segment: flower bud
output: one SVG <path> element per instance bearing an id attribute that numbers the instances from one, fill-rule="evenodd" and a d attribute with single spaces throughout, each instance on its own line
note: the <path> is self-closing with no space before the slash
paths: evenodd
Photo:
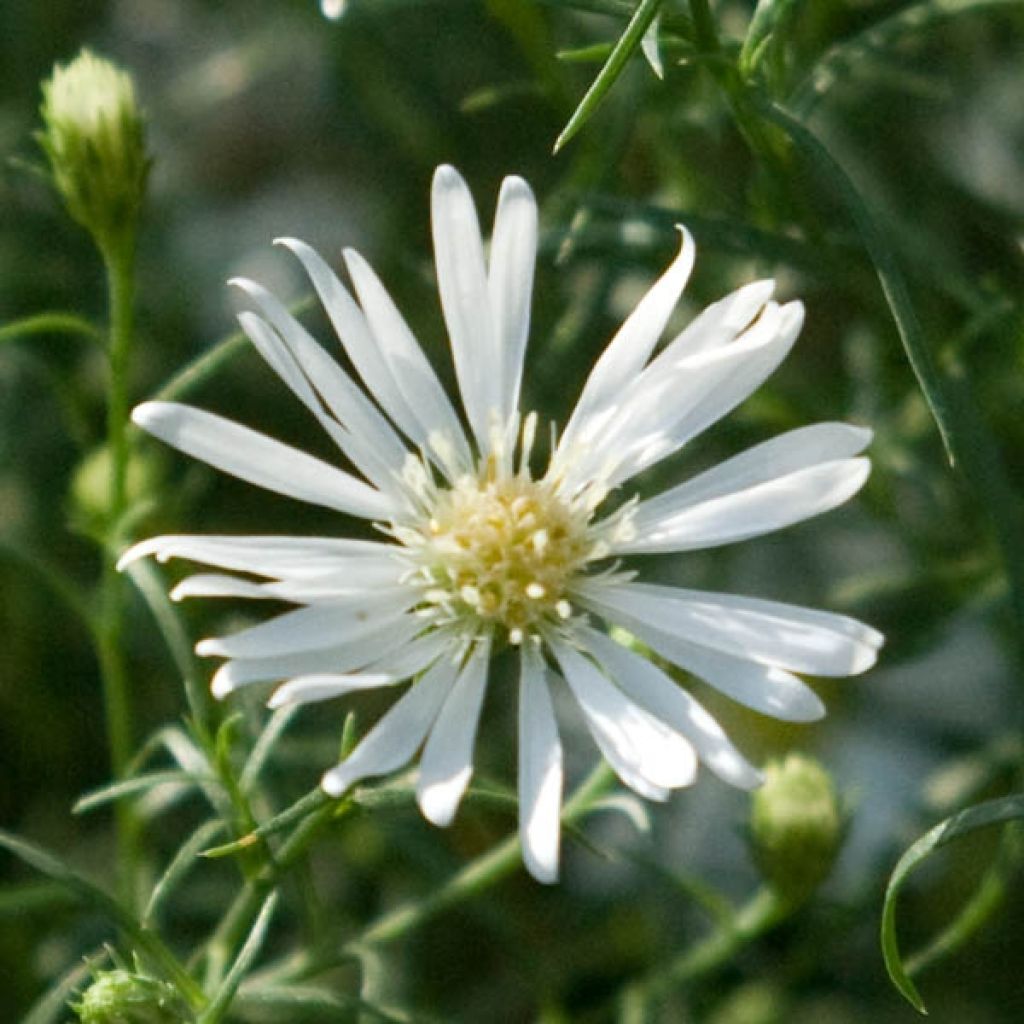
<path id="1" fill-rule="evenodd" d="M 834 785 L 826 770 L 814 759 L 791 753 L 782 761 L 769 762 L 765 769 L 765 783 L 752 796 L 750 834 L 754 856 L 765 878 L 781 896 L 795 903 L 805 901 L 828 875 L 841 845 L 844 827 L 843 817 Z"/>
<path id="2" fill-rule="evenodd" d="M 116 249 L 133 242 L 138 213 L 143 199 L 150 163 L 145 150 L 145 124 L 136 100 L 132 77 L 109 62 L 85 50 L 67 65 L 56 65 L 52 77 L 42 83 L 44 130 L 36 136 L 49 159 L 53 181 L 71 216 L 89 230 L 102 250 Z"/>
<path id="3" fill-rule="evenodd" d="M 108 525 L 110 516 L 111 482 L 113 467 L 109 446 L 101 445 L 88 454 L 76 468 L 73 474 L 70 487 L 70 495 L 72 507 L 87 528 Z M 124 489 L 125 507 L 130 508 L 154 492 L 159 482 L 160 475 L 156 461 L 149 454 L 133 451 L 129 455 L 126 466 Z"/>
<path id="4" fill-rule="evenodd" d="M 84 993 L 80 1002 L 71 1006 L 83 1024 L 186 1024 L 191 1018 L 187 1008 L 174 988 L 156 979 L 122 969 L 116 969 L 97 973 L 92 983 Z"/>

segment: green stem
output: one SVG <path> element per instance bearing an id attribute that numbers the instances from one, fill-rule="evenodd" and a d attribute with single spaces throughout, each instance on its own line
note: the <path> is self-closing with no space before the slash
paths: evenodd
<path id="1" fill-rule="evenodd" d="M 107 442 L 110 455 L 110 473 L 106 546 L 100 590 L 100 616 L 98 628 L 98 650 L 102 677 L 112 772 L 115 779 L 124 778 L 128 770 L 133 744 L 132 715 L 123 650 L 124 583 L 115 567 L 115 554 L 120 545 L 117 533 L 124 516 L 126 505 L 128 384 L 133 337 L 134 275 L 134 239 L 127 239 L 119 245 L 101 248 L 107 279 L 110 318 L 108 399 L 107 404 Z M 131 801 L 121 801 L 115 810 L 123 892 L 129 908 L 135 905 L 135 882 L 138 865 L 139 828 Z"/>
<path id="2" fill-rule="evenodd" d="M 408 902 L 386 914 L 345 945 L 344 950 L 354 953 L 369 946 L 386 944 L 404 936 L 441 911 L 472 897 L 512 874 L 522 864 L 519 834 L 514 834 L 483 856 L 468 865 L 445 884 L 426 897 Z M 580 819 L 606 790 L 612 778 L 611 771 L 602 760 L 566 804 L 562 814 L 563 825 L 570 825 Z"/>
<path id="3" fill-rule="evenodd" d="M 770 887 L 763 887 L 735 914 L 730 923 L 717 928 L 704 939 L 681 953 L 678 957 L 630 989 L 647 1005 L 662 998 L 676 987 L 709 974 L 726 964 L 742 949 L 786 919 L 794 909 L 793 905 L 782 899 Z"/>
<path id="4" fill-rule="evenodd" d="M 11 322 L 0 327 L 0 344 L 24 337 L 49 334 L 66 335 L 76 335 L 102 345 L 105 340 L 102 332 L 88 321 L 74 314 L 58 313 L 41 313 Z"/>

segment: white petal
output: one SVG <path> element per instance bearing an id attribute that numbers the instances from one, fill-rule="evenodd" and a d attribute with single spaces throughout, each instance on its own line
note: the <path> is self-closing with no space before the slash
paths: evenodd
<path id="1" fill-rule="evenodd" d="M 283 495 L 369 519 L 388 519 L 394 511 L 393 504 L 385 495 L 346 473 L 304 453 L 226 419 L 204 411 L 175 403 L 147 402 L 133 410 L 132 419 L 137 425 L 179 450 L 238 478 Z"/>
<path id="2" fill-rule="evenodd" d="M 432 728 L 421 759 L 417 797 L 422 814 L 434 824 L 443 827 L 451 823 L 473 772 L 472 755 L 480 712 L 486 687 L 488 665 L 490 653 L 490 640 L 480 641 L 468 658 L 457 681 L 446 699 Z"/>
<path id="3" fill-rule="evenodd" d="M 651 522 L 645 517 L 635 525 L 637 535 L 633 541 L 615 547 L 615 553 L 648 553 L 693 550 L 737 542 L 779 530 L 837 507 L 858 492 L 870 474 L 870 461 L 864 457 L 824 463 L 730 494 L 711 499 L 678 511 L 669 517 Z"/>
<path id="4" fill-rule="evenodd" d="M 586 644 L 608 674 L 630 699 L 688 738 L 694 746 L 701 761 L 727 783 L 745 789 L 753 789 L 763 781 L 763 775 L 738 752 L 714 718 L 695 698 L 647 659 L 617 643 L 605 634 L 583 626 Z"/>
<path id="5" fill-rule="evenodd" d="M 537 242 L 538 219 L 536 201 L 527 183 L 520 177 L 511 176 L 504 179 L 499 196 L 491 244 L 488 286 L 498 348 L 504 366 L 502 403 L 498 415 L 503 424 L 517 408 L 530 323 L 531 301 Z"/>
<path id="6" fill-rule="evenodd" d="M 759 663 L 822 676 L 846 676 L 862 673 L 874 664 L 883 639 L 879 633 L 854 619 L 831 613 L 766 600 L 648 584 L 632 583 L 581 588 L 594 606 L 615 614 L 627 614 L 633 619 L 696 644 Z"/>
<path id="7" fill-rule="evenodd" d="M 433 629 L 407 643 L 393 643 L 388 653 L 370 663 L 366 668 L 367 671 L 388 673 L 399 679 L 414 675 L 424 670 L 446 650 L 450 649 L 453 644 L 452 637 L 447 633 L 437 629 Z"/>
<path id="8" fill-rule="evenodd" d="M 652 378 L 680 360 L 729 343 L 748 327 L 772 296 L 775 285 L 771 279 L 749 283 L 707 307 L 659 353 L 643 372 Z"/>
<path id="9" fill-rule="evenodd" d="M 695 260 L 695 246 L 689 232 L 679 225 L 682 238 L 680 252 L 668 269 L 638 304 L 601 355 L 587 379 L 580 397 L 563 434 L 559 449 L 560 454 L 570 451 L 579 439 L 589 440 L 593 432 L 593 425 L 621 395 L 623 387 L 637 376 L 656 345 L 683 291 Z"/>
<path id="10" fill-rule="evenodd" d="M 333 271 L 311 247 L 296 239 L 278 238 L 275 243 L 285 246 L 299 259 L 310 278 L 345 351 L 363 382 L 398 428 L 418 447 L 425 446 L 426 438 L 414 411 L 403 395 L 362 311 Z"/>
<path id="11" fill-rule="evenodd" d="M 387 292 L 368 263 L 355 250 L 347 249 L 344 253 L 346 264 L 372 332 L 387 362 L 398 388 L 420 425 L 426 449 L 434 454 L 440 469 L 452 474 L 452 458 L 460 468 L 469 467 L 471 460 L 469 448 L 455 412 L 413 334 Z"/>
<path id="12" fill-rule="evenodd" d="M 413 683 L 407 691 L 363 738 L 346 760 L 327 772 L 320 783 L 330 796 L 340 796 L 352 786 L 364 778 L 382 775 L 397 770 L 412 758 L 437 716 L 455 681 L 458 670 L 457 663 L 447 657 L 441 659 L 420 679 Z"/>
<path id="13" fill-rule="evenodd" d="M 868 429 L 842 423 L 821 423 L 793 430 L 751 448 L 661 494 L 639 504 L 634 521 L 641 532 L 663 520 L 702 502 L 737 493 L 749 488 L 822 463 L 844 459 L 857 455 L 870 443 L 872 432 Z"/>
<path id="14" fill-rule="evenodd" d="M 659 79 L 664 79 L 664 69 L 659 49 L 659 30 L 661 17 L 660 12 L 652 21 L 642 38 L 641 43 L 642 51 L 652 70 Z"/>
<path id="15" fill-rule="evenodd" d="M 393 545 L 355 539 L 288 536 L 269 536 L 165 535 L 145 540 L 131 547 L 120 558 L 117 564 L 119 571 L 141 558 L 155 555 L 158 561 L 165 562 L 172 558 L 181 558 L 221 568 L 273 577 L 346 569 L 353 564 L 368 560 L 393 562 L 392 556 L 398 549 Z"/>
<path id="16" fill-rule="evenodd" d="M 562 752 L 550 696 L 544 677 L 544 667 L 540 656 L 530 644 L 522 649 L 519 704 L 518 763 L 519 825 L 524 862 L 532 875 L 541 883 L 554 883 L 558 876 L 560 816 L 563 781 Z"/>
<path id="17" fill-rule="evenodd" d="M 398 620 L 418 597 L 410 591 L 402 601 L 389 593 L 383 600 L 368 596 L 341 603 L 314 605 L 287 612 L 270 620 L 228 636 L 203 640 L 196 647 L 196 652 L 202 656 L 218 656 L 232 658 L 259 658 L 328 648 L 363 636 L 381 627 L 385 622 Z"/>
<path id="18" fill-rule="evenodd" d="M 549 644 L 595 738 L 599 735 L 616 751 L 618 758 L 655 787 L 670 789 L 689 785 L 695 780 L 696 758 L 692 745 L 682 736 L 632 702 L 591 662 L 563 642 L 552 640 Z"/>
<path id="19" fill-rule="evenodd" d="M 405 462 L 407 450 L 391 426 L 348 376 L 273 295 L 254 283 L 243 279 L 232 281 L 258 303 L 270 324 L 253 314 L 242 313 L 239 319 L 251 339 L 298 396 L 314 413 L 334 440 L 367 477 L 382 489 L 390 488 Z M 290 376 L 286 377 L 277 364 L 283 362 L 280 354 L 273 355 L 275 346 L 284 351 L 291 368 Z M 335 420 L 323 413 L 317 394 L 330 411 Z"/>
<path id="20" fill-rule="evenodd" d="M 305 704 L 323 701 L 354 692 L 391 685 L 400 681 L 396 677 L 384 674 L 367 674 L 354 675 L 336 674 L 320 674 L 304 676 L 289 680 L 277 688 L 268 701 L 268 707 L 274 709 L 290 704 Z"/>
<path id="21" fill-rule="evenodd" d="M 201 597 L 207 598 L 214 597 L 237 597 L 253 599 L 275 599 L 275 595 L 267 589 L 266 585 L 237 577 L 220 574 L 197 574 L 187 577 L 175 586 L 169 595 L 172 601 L 180 601 L 188 598 Z"/>
<path id="22" fill-rule="evenodd" d="M 216 672 L 211 682 L 211 691 L 217 699 L 221 699 L 242 686 L 308 674 L 329 672 L 344 673 L 365 669 L 369 664 L 396 645 L 403 645 L 424 627 L 422 621 L 413 615 L 406 615 L 397 621 L 388 621 L 383 626 L 349 641 L 316 650 L 286 653 L 268 657 L 231 660 L 223 664 Z"/>
<path id="23" fill-rule="evenodd" d="M 432 187 L 431 221 L 439 295 L 450 338 L 457 377 L 464 407 L 480 449 L 489 451 L 489 419 L 499 413 L 498 397 L 503 391 L 501 376 L 504 368 L 494 336 L 494 323 L 487 283 L 483 244 L 473 199 L 465 182 L 454 168 L 444 164 L 435 171 Z"/>

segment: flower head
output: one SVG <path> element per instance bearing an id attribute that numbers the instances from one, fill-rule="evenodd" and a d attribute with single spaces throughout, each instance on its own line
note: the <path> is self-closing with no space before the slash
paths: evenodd
<path id="1" fill-rule="evenodd" d="M 211 685 L 219 698 L 252 683 L 279 681 L 270 705 L 317 701 L 363 689 L 414 681 L 343 762 L 326 772 L 322 785 L 331 795 L 404 766 L 422 746 L 417 794 L 424 815 L 439 826 L 451 822 L 472 773 L 473 749 L 491 655 L 507 645 L 518 651 L 520 826 L 526 865 L 543 882 L 557 877 L 563 760 L 548 687 L 568 685 L 600 750 L 626 785 L 655 801 L 694 781 L 698 759 L 734 786 L 753 789 L 762 779 L 705 709 L 651 660 L 611 639 L 604 627 L 623 626 L 660 656 L 755 710 L 786 720 L 809 721 L 825 713 L 819 698 L 794 673 L 847 676 L 873 665 L 882 637 L 847 617 L 764 600 L 640 583 L 621 567 L 621 558 L 710 547 L 758 536 L 833 508 L 854 494 L 866 479 L 868 430 L 834 422 L 808 427 L 774 438 L 653 498 L 638 501 L 628 485 L 642 471 L 675 452 L 751 394 L 785 357 L 802 324 L 802 305 L 771 302 L 772 282 L 749 284 L 710 307 L 654 355 L 693 264 L 695 245 L 684 230 L 679 254 L 621 327 L 593 368 L 565 428 L 544 459 L 536 452 L 537 416 L 519 411 L 536 246 L 537 212 L 530 188 L 519 178 L 505 179 L 487 258 L 469 189 L 453 168 L 441 166 L 433 179 L 432 222 L 438 282 L 467 429 L 384 287 L 357 252 L 344 252 L 354 297 L 316 253 L 300 241 L 280 240 L 303 264 L 363 385 L 362 389 L 271 295 L 252 281 L 235 281 L 259 312 L 242 312 L 240 322 L 259 352 L 326 430 L 359 477 L 210 413 L 177 404 L 147 403 L 135 410 L 135 422 L 162 440 L 228 473 L 271 490 L 372 521 L 389 537 L 386 542 L 324 537 L 160 537 L 140 543 L 123 557 L 181 557 L 247 576 L 202 574 L 184 579 L 173 594 L 285 599 L 299 607 L 235 634 L 201 641 L 198 653 L 225 658 Z"/>
<path id="2" fill-rule="evenodd" d="M 54 183 L 72 217 L 89 230 L 101 246 L 116 246 L 132 238 L 144 194 L 150 164 L 145 145 L 145 123 L 137 102 L 131 76 L 106 60 L 84 49 L 72 62 L 55 66 L 52 77 L 43 83 L 41 111 L 45 129 L 36 137 L 49 158 Z"/>

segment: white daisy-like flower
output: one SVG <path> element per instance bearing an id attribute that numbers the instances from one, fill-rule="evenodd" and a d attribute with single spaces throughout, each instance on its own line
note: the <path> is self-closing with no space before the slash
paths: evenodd
<path id="1" fill-rule="evenodd" d="M 868 429 L 827 422 L 785 433 L 649 499 L 637 500 L 627 486 L 637 475 L 675 452 L 749 396 L 785 358 L 803 323 L 802 304 L 772 302 L 773 282 L 750 283 L 708 308 L 654 354 L 694 263 L 694 242 L 683 228 L 680 253 L 618 330 L 589 375 L 573 412 L 538 473 L 536 414 L 519 411 L 536 250 L 537 208 L 527 182 L 511 176 L 502 184 L 488 257 L 469 190 L 453 167 L 442 166 L 432 181 L 432 227 L 439 292 L 468 432 L 399 311 L 367 262 L 352 249 L 343 253 L 356 298 L 312 249 L 293 238 L 279 241 L 299 259 L 325 308 L 362 389 L 269 292 L 249 280 L 234 281 L 256 308 L 238 319 L 260 354 L 330 435 L 359 477 L 209 412 L 174 403 L 146 402 L 132 414 L 136 424 L 185 453 L 259 487 L 373 522 L 388 540 L 287 536 L 162 536 L 135 545 L 121 560 L 180 557 L 230 572 L 189 576 L 171 596 L 273 598 L 299 606 L 260 624 L 197 644 L 197 653 L 224 658 L 211 683 L 219 699 L 250 683 L 278 682 L 269 705 L 306 703 L 413 680 L 403 694 L 321 784 L 331 796 L 405 766 L 422 746 L 416 797 L 424 815 L 437 826 L 451 823 L 473 772 L 473 749 L 492 656 L 510 646 L 519 656 L 518 771 L 520 833 L 526 867 L 543 883 L 557 878 L 563 757 L 548 687 L 568 686 L 598 747 L 625 785 L 653 801 L 694 782 L 698 760 L 735 787 L 755 788 L 762 775 L 738 752 L 709 713 L 654 662 L 609 637 L 606 627 L 623 626 L 656 654 L 750 708 L 779 719 L 806 722 L 824 715 L 822 701 L 795 673 L 844 677 L 869 669 L 883 640 L 878 632 L 849 617 L 766 600 L 637 582 L 621 558 L 715 547 L 765 534 L 831 509 L 854 495 L 868 476 Z"/>

